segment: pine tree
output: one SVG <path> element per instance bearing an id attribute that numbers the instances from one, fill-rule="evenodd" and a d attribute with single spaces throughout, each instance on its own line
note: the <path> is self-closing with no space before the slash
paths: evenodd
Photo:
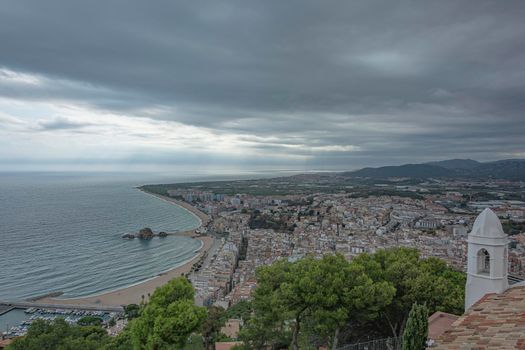
<path id="1" fill-rule="evenodd" d="M 402 350 L 425 350 L 428 333 L 428 308 L 424 305 L 419 305 L 414 303 L 410 312 L 403 335 L 403 343 Z"/>

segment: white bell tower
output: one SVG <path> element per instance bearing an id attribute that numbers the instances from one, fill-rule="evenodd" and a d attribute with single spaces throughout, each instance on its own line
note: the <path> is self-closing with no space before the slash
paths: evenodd
<path id="1" fill-rule="evenodd" d="M 508 259 L 507 250 L 508 242 L 507 237 L 502 228 L 501 222 L 493 211 L 487 208 L 476 218 L 472 230 L 468 236 L 468 258 L 467 277 L 465 301 L 465 311 L 485 295 L 489 293 L 501 293 L 508 288 L 507 273 Z"/>

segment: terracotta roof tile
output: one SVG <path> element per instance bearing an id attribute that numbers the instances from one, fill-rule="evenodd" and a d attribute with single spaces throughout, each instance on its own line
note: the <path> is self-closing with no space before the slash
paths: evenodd
<path id="1" fill-rule="evenodd" d="M 487 294 L 469 309 L 467 313 L 454 322 L 449 330 L 445 331 L 436 341 L 436 346 L 432 348 L 437 350 L 454 349 L 462 350 L 489 349 L 525 349 L 525 285 L 509 289 L 501 294 Z"/>
<path id="2" fill-rule="evenodd" d="M 455 315 L 454 315 L 438 311 L 431 315 L 428 320 L 429 326 L 429 331 L 428 335 L 430 339 L 435 339 L 441 335 L 442 333 L 451 328 L 452 324 L 460 317 Z"/>

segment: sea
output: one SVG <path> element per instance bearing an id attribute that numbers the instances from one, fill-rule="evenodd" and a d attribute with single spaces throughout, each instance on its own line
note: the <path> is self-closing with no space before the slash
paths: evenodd
<path id="1" fill-rule="evenodd" d="M 156 231 L 176 232 L 196 228 L 200 222 L 198 218 L 185 209 L 138 190 L 138 186 L 146 184 L 260 178 L 291 175 L 303 171 L 291 170 L 237 171 L 215 170 L 195 173 L 181 172 L 174 174 L 77 172 L 0 172 L 0 302 L 20 301 L 57 292 L 62 293 L 61 298 L 69 298 L 91 296 L 136 284 L 154 277 L 191 259 L 200 245 L 199 241 L 185 237 L 172 236 L 147 240 L 126 240 L 121 237 L 124 233 L 135 232 L 147 226 Z"/>
<path id="2" fill-rule="evenodd" d="M 149 175 L 82 173 L 0 173 L 0 301 L 16 301 L 61 291 L 62 297 L 67 298 L 94 295 L 142 282 L 192 259 L 201 242 L 190 238 L 173 236 L 148 240 L 127 240 L 120 237 L 125 233 L 134 232 L 148 226 L 155 231 L 176 232 L 195 228 L 200 224 L 199 218 L 182 208 L 140 191 L 135 187 L 143 184 L 174 181 L 178 178 L 159 178 Z"/>

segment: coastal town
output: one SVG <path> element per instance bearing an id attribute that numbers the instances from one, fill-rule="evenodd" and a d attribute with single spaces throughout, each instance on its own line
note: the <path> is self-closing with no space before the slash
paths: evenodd
<path id="1" fill-rule="evenodd" d="M 127 325 L 127 315 L 122 306 L 140 304 L 147 301 L 156 288 L 179 276 L 186 276 L 195 289 L 195 305 L 208 307 L 217 306 L 227 310 L 241 301 L 250 300 L 257 283 L 256 274 L 257 267 L 270 265 L 281 258 L 293 262 L 307 256 L 320 257 L 337 253 L 349 260 L 362 253 L 373 253 L 381 249 L 396 247 L 416 248 L 423 257 L 439 257 L 457 270 L 464 271 L 467 264 L 467 237 L 478 214 L 485 208 L 491 208 L 502 221 L 509 236 L 508 266 L 509 280 L 517 282 L 525 280 L 525 202 L 521 200 L 525 183 L 505 180 L 434 180 L 416 181 L 400 178 L 392 178 L 387 181 L 356 180 L 351 184 L 338 178 L 310 174 L 286 178 L 210 183 L 191 183 L 167 185 L 149 185 L 138 188 L 143 192 L 184 208 L 199 218 L 200 226 L 193 230 L 182 232 L 154 232 L 147 228 L 141 229 L 138 234 L 127 234 L 121 237 L 128 239 L 169 239 L 173 234 L 201 240 L 201 246 L 190 261 L 150 280 L 123 289 L 85 298 L 60 299 L 53 295 L 36 298 L 37 307 L 17 308 L 27 315 L 22 322 L 7 329 L 3 337 L 11 338 L 24 335 L 35 319 L 55 319 L 61 317 L 71 324 L 77 324 L 83 315 L 99 318 L 109 335 L 115 336 Z M 235 339 L 243 320 L 230 319 L 227 324 L 234 324 L 235 331 L 223 330 Z"/>
<path id="2" fill-rule="evenodd" d="M 210 252 L 210 258 L 189 276 L 196 291 L 196 304 L 206 306 L 217 305 L 227 308 L 242 300 L 248 300 L 256 285 L 255 272 L 257 267 L 267 265 L 279 259 L 297 260 L 307 255 L 320 256 L 339 253 L 349 260 L 361 253 L 372 253 L 380 249 L 395 247 L 409 247 L 418 249 L 423 257 L 439 257 L 461 272 L 466 268 L 467 237 L 476 216 L 485 208 L 491 208 L 504 222 L 509 234 L 509 278 L 519 282 L 525 278 L 525 203 L 514 196 L 524 189 L 525 183 L 499 180 L 436 180 L 407 185 L 399 183 L 407 179 L 392 179 L 390 184 L 379 183 L 365 186 L 371 195 L 363 193 L 363 187 L 353 189 L 297 194 L 297 178 L 279 178 L 280 192 L 287 186 L 294 189 L 289 194 L 265 195 L 245 193 L 227 194 L 216 192 L 204 184 L 188 184 L 159 187 L 165 195 L 191 205 L 210 216 L 210 221 L 198 231 L 201 235 L 211 235 L 220 241 Z M 275 179 L 244 182 L 245 188 L 255 189 L 268 188 Z M 321 177 L 306 176 L 301 178 L 302 182 L 314 181 L 313 188 L 319 188 L 327 181 Z M 144 189 L 158 191 L 159 186 Z M 378 190 L 389 194 L 374 195 Z M 227 183 L 226 193 L 231 183 Z"/>
<path id="3" fill-rule="evenodd" d="M 3 0 L 0 9 L 0 339 L 1 350 L 525 350 L 525 0 L 355 1 L 132 1 Z"/>

